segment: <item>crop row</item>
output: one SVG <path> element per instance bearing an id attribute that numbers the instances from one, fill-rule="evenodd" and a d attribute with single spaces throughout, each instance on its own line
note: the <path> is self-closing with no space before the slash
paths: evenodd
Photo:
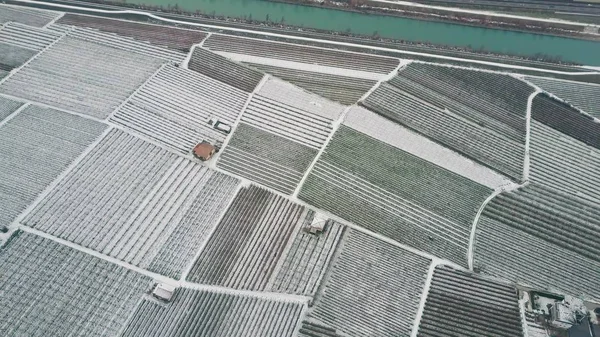
<path id="1" fill-rule="evenodd" d="M 0 30 L 0 43 L 4 43 L 36 51 L 40 51 L 61 37 L 58 33 L 47 30 L 29 26 L 22 24 L 11 22 L 4 25 Z"/>
<path id="2" fill-rule="evenodd" d="M 371 88 L 375 85 L 376 81 L 340 75 L 326 74 L 318 72 L 285 68 L 276 66 L 252 63 L 248 65 L 272 75 L 325 98 L 347 105 L 351 105 L 355 103 Z"/>
<path id="3" fill-rule="evenodd" d="M 64 25 L 56 23 L 52 23 L 48 28 L 50 30 L 67 34 L 68 36 L 89 42 L 121 50 L 145 57 L 150 57 L 164 61 L 168 61 L 179 64 L 186 58 L 186 54 L 182 52 L 150 44 L 150 43 L 139 41 L 127 36 L 122 36 L 115 34 L 102 32 L 95 29 Z"/>
<path id="4" fill-rule="evenodd" d="M 494 198 L 485 208 L 483 214 L 497 222 L 500 222 L 541 238 L 555 245 L 559 246 L 586 257 L 600 262 L 600 239 L 597 235 L 600 225 L 600 207 L 593 201 L 589 201 L 567 193 L 535 184 L 531 184 L 512 193 L 503 193 Z"/>
<path id="5" fill-rule="evenodd" d="M 600 199 L 600 150 L 587 145 L 533 119 L 531 123 L 530 164 L 530 180 L 547 186 L 596 199 Z"/>
<path id="6" fill-rule="evenodd" d="M 299 143 L 252 126 L 245 123 L 240 123 L 224 151 L 220 156 L 217 165 L 223 169 L 287 194 L 291 194 L 301 180 L 305 171 L 319 151 Z"/>
<path id="7" fill-rule="evenodd" d="M 482 278 L 476 275 L 451 269 L 445 266 L 436 266 L 426 301 L 417 336 L 426 337 L 431 336 L 448 337 L 458 335 L 468 337 L 488 336 L 493 337 L 507 337 L 522 336 L 521 319 L 518 303 L 517 290 L 512 286 Z"/>
<path id="8" fill-rule="evenodd" d="M 303 207 L 258 187 L 251 186 L 241 190 L 230 207 L 227 211 L 192 268 L 187 278 L 190 281 L 204 284 L 219 285 L 238 289 L 259 290 L 264 290 L 274 272 L 275 267 L 295 229 L 302 224 L 307 212 Z"/>
<path id="9" fill-rule="evenodd" d="M 195 71 L 247 92 L 252 92 L 260 82 L 265 74 L 250 68 L 238 63 L 232 61 L 227 58 L 202 48 L 203 47 L 196 47 L 188 64 L 188 68 Z"/>
<path id="10" fill-rule="evenodd" d="M 330 121 L 337 120 L 347 107 L 331 101 L 315 94 L 310 93 L 290 83 L 275 78 L 271 78 L 265 82 L 258 92 L 259 95 L 317 116 Z"/>
<path id="11" fill-rule="evenodd" d="M 342 243 L 340 255 L 336 261 L 324 287 L 309 314 L 330 326 L 350 336 L 377 336 L 386 337 L 410 335 L 419 304 L 420 295 L 422 291 L 430 261 L 429 259 L 422 257 L 363 233 L 349 229 Z"/>
<path id="12" fill-rule="evenodd" d="M 3 4 L 0 4 L 0 25 L 9 21 L 16 22 L 30 26 L 37 27 L 43 27 L 58 17 L 61 13 L 53 11 L 42 10 L 21 6 L 11 6 Z"/>
<path id="13" fill-rule="evenodd" d="M 408 153 L 346 127 L 342 126 L 329 144 L 300 191 L 299 197 L 313 205 L 331 212 L 370 230 L 419 249 L 443 257 L 460 264 L 464 264 L 471 224 L 480 204 L 492 193 L 490 189 Z"/>
<path id="14" fill-rule="evenodd" d="M 424 85 L 405 77 L 398 76 L 389 81 L 393 86 L 436 107 L 441 110 L 447 110 L 463 117 L 471 122 L 495 131 L 501 135 L 517 142 L 521 143 L 525 143 L 526 122 L 524 117 L 506 112 L 496 108 L 491 109 L 492 112 L 482 113 L 479 108 L 473 108 Z M 454 84 L 447 84 L 449 90 L 454 90 Z M 477 96 L 469 96 L 469 99 L 473 99 Z M 474 107 L 478 104 L 470 104 Z M 462 97 L 467 96 L 464 92 Z"/>
<path id="15" fill-rule="evenodd" d="M 101 134 L 106 126 L 93 121 L 54 110 L 31 105 L 20 112 L 13 118 L 0 128 L 0 188 L 0 225 L 9 225 L 19 213 L 25 209 L 55 178 Z M 3 100 L 7 107 L 12 105 L 13 112 L 19 106 L 12 102 Z"/>
<path id="16" fill-rule="evenodd" d="M 468 106 L 481 114 L 495 118 L 502 122 L 514 120 L 519 117 L 523 124 L 527 108 L 527 102 L 529 95 L 533 93 L 534 89 L 526 83 L 508 75 L 491 73 L 473 70 L 419 63 L 412 63 L 398 73 L 398 77 L 406 78 L 422 85 L 439 94 Z M 520 130 L 524 132 L 524 127 Z M 389 82 L 393 84 L 394 80 Z"/>
<path id="17" fill-rule="evenodd" d="M 248 96 L 245 92 L 203 75 L 192 71 L 167 64 L 148 81 L 123 105 L 116 112 L 109 120 L 152 138 L 183 153 L 189 153 L 194 146 L 204 140 L 222 143 L 227 135 L 216 130 L 207 122 L 212 118 L 229 125 L 233 125 L 243 108 Z"/>
<path id="18" fill-rule="evenodd" d="M 362 105 L 427 137 L 507 176 L 516 180 L 521 180 L 525 153 L 524 144 L 510 139 L 492 130 L 470 122 L 462 118 L 426 104 L 391 85 L 384 83 L 368 96 Z"/>
<path id="19" fill-rule="evenodd" d="M 386 57 L 348 52 L 330 49 L 319 48 L 287 43 L 274 42 L 265 40 L 253 39 L 225 35 L 213 34 L 204 42 L 204 47 L 214 51 L 234 53 L 264 57 L 297 62 L 335 67 L 386 74 L 393 70 L 399 63 L 398 59 Z"/>
<path id="20" fill-rule="evenodd" d="M 0 250 L 0 287 L 2 294 L 0 301 L 0 335 L 8 337 L 31 336 L 116 336 L 149 286 L 151 280 L 137 273 L 47 239 L 28 233 L 18 231 L 9 239 L 9 243 Z"/>
<path id="21" fill-rule="evenodd" d="M 530 77 L 525 77 L 526 80 L 538 86 L 542 89 L 555 95 L 566 101 L 576 107 L 594 116 L 600 116 L 600 85 L 566 81 L 548 78 Z"/>
<path id="22" fill-rule="evenodd" d="M 282 137 L 288 139 L 298 142 L 304 145 L 318 150 L 322 147 L 326 140 L 332 129 L 331 121 L 319 116 L 292 107 L 271 99 L 255 94 L 243 114 L 241 120 L 249 125 L 265 130 Z"/>
<path id="23" fill-rule="evenodd" d="M 99 118 L 105 118 L 159 68 L 161 60 L 136 54 L 73 38 L 65 37 L 11 77 L 0 86 L 0 92 L 92 116 Z"/>
<path id="24" fill-rule="evenodd" d="M 532 119 L 555 129 L 566 135 L 578 140 L 590 146 L 600 149 L 600 124 L 592 116 L 584 114 L 572 108 L 566 104 L 544 94 L 538 94 L 533 100 L 531 114 Z"/>
<path id="25" fill-rule="evenodd" d="M 1 122 L 7 117 L 17 110 L 17 109 L 23 105 L 23 103 L 16 101 L 3 97 L 0 96 L 0 122 Z"/>
<path id="26" fill-rule="evenodd" d="M 186 53 L 189 52 L 192 45 L 199 43 L 208 35 L 204 32 L 197 30 L 182 29 L 169 26 L 150 24 L 140 22 L 126 21 L 99 17 L 78 15 L 78 14 L 67 13 L 56 22 L 60 24 L 91 28 L 105 32 L 130 37 L 143 42 L 148 42 L 155 45 L 181 51 Z"/>
<path id="27" fill-rule="evenodd" d="M 299 231 L 294 240 L 276 277 L 270 290 L 274 291 L 297 294 L 307 296 L 314 297 L 321 280 L 325 273 L 345 227 L 332 221 L 328 221 L 325 225 L 323 232 L 316 234 L 312 234 L 305 231 Z M 314 212 L 310 211 L 305 221 L 305 225 L 309 225 L 313 218 Z"/>
<path id="28" fill-rule="evenodd" d="M 277 301 L 251 297 L 183 288 L 178 288 L 170 303 L 165 305 L 149 299 L 144 299 L 140 304 L 121 337 L 191 337 L 196 336 L 229 337 L 292 337 L 303 310 L 303 305 L 299 303 Z"/>
<path id="29" fill-rule="evenodd" d="M 21 66 L 37 53 L 36 51 L 20 47 L 11 44 L 1 43 L 0 41 L 0 79 L 6 75 L 12 70 Z"/>
<path id="30" fill-rule="evenodd" d="M 591 298 L 600 298 L 600 280 L 594 270 L 600 270 L 600 263 L 596 261 L 585 257 L 572 250 L 545 240 L 539 236 L 534 235 L 517 228 L 483 215 L 479 221 L 474 253 L 475 266 L 484 273 L 539 289 L 557 293 L 569 294 Z"/>
<path id="31" fill-rule="evenodd" d="M 203 239 L 216 224 L 217 219 L 232 196 L 237 181 L 185 159 L 176 156 L 162 149 L 119 131 L 111 131 L 101 143 L 51 191 L 23 221 L 26 225 L 138 266 L 177 277 L 193 257 Z"/>

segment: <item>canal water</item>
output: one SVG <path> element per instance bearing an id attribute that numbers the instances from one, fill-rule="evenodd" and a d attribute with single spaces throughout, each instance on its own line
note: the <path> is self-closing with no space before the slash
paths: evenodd
<path id="1" fill-rule="evenodd" d="M 466 47 L 500 53 L 523 55 L 534 55 L 538 53 L 554 56 L 560 56 L 565 60 L 596 66 L 600 65 L 600 42 L 589 41 L 527 33 L 466 26 L 461 25 L 386 16 L 372 15 L 329 9 L 258 0 L 128 0 L 151 5 L 161 5 L 165 8 L 176 4 L 182 9 L 193 11 L 199 10 L 206 14 L 224 15 L 231 17 L 251 17 L 256 20 L 265 20 L 268 15 L 269 20 L 278 22 L 282 20 L 287 24 L 343 32 L 349 30 L 354 33 L 370 35 L 376 33 L 383 37 Z"/>

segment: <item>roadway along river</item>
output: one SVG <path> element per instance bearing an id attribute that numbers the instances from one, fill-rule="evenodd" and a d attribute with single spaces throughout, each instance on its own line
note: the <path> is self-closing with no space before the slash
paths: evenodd
<path id="1" fill-rule="evenodd" d="M 349 29 L 354 33 L 372 35 L 376 30 L 379 36 L 406 40 L 458 46 L 470 46 L 475 49 L 483 48 L 485 50 L 500 53 L 531 55 L 538 53 L 561 57 L 565 60 L 596 66 L 600 66 L 600 42 L 589 41 L 566 38 L 459 25 L 386 16 L 370 15 L 330 9 L 256 0 L 128 0 L 149 5 L 161 5 L 165 8 L 169 5 L 177 4 L 180 8 L 190 11 L 199 10 L 204 13 L 236 17 L 251 16 L 257 20 L 265 20 L 268 14 L 270 20 L 279 22 L 283 18 L 286 24 L 343 32 Z"/>

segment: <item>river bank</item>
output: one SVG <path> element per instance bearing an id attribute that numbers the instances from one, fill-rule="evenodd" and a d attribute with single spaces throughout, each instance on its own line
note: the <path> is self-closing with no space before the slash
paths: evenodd
<path id="1" fill-rule="evenodd" d="M 512 15 L 477 13 L 473 11 L 468 11 L 436 8 L 432 6 L 394 2 L 385 0 L 356 0 L 342 1 L 320 0 L 269 0 L 267 1 L 279 2 L 350 11 L 374 15 L 386 15 L 424 20 L 444 22 L 476 27 L 481 27 L 539 34 L 558 36 L 596 41 L 600 41 L 600 30 L 597 25 L 589 24 L 574 23 L 563 20 L 551 20 Z"/>
<path id="2" fill-rule="evenodd" d="M 163 5 L 163 0 L 147 0 L 144 5 L 130 3 L 96 2 L 65 0 L 57 0 L 50 3 L 61 3 L 94 8 L 102 8 L 115 10 L 129 8 L 158 14 L 164 17 L 201 23 L 213 23 L 218 25 L 251 29 L 255 31 L 284 32 L 289 35 L 311 37 L 334 41 L 347 41 L 365 45 L 451 56 L 461 58 L 527 66 L 533 63 L 535 67 L 550 69 L 557 68 L 547 62 L 553 62 L 561 68 L 566 64 L 600 65 L 599 60 L 592 53 L 600 53 L 600 43 L 595 42 L 497 30 L 386 16 L 372 15 L 320 8 L 263 1 L 239 0 L 224 0 L 215 2 L 210 0 L 190 1 L 180 0 L 173 5 Z M 23 4 L 19 1 L 6 0 L 10 3 Z M 35 6 L 43 6 L 43 2 L 37 2 Z M 379 28 L 379 32 L 373 32 L 373 27 Z M 146 4 L 153 1 L 158 4 Z M 516 55 L 509 58 L 505 55 Z M 192 11 L 187 8 L 197 8 Z"/>

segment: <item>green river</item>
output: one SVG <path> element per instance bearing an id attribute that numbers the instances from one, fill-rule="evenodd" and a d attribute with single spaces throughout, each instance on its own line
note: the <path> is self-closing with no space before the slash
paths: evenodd
<path id="1" fill-rule="evenodd" d="M 567 38 L 460 25 L 386 16 L 372 15 L 322 8 L 254 0 L 130 0 L 151 5 L 161 5 L 165 7 L 177 4 L 180 8 L 191 11 L 199 10 L 204 13 L 237 17 L 251 16 L 256 20 L 265 20 L 268 14 L 270 20 L 279 22 L 283 18 L 286 24 L 336 31 L 348 31 L 360 34 L 371 35 L 375 32 L 384 37 L 466 47 L 479 48 L 492 52 L 525 55 L 533 55 L 537 53 L 561 57 L 565 60 L 596 66 L 600 65 L 600 42 L 587 41 Z"/>

